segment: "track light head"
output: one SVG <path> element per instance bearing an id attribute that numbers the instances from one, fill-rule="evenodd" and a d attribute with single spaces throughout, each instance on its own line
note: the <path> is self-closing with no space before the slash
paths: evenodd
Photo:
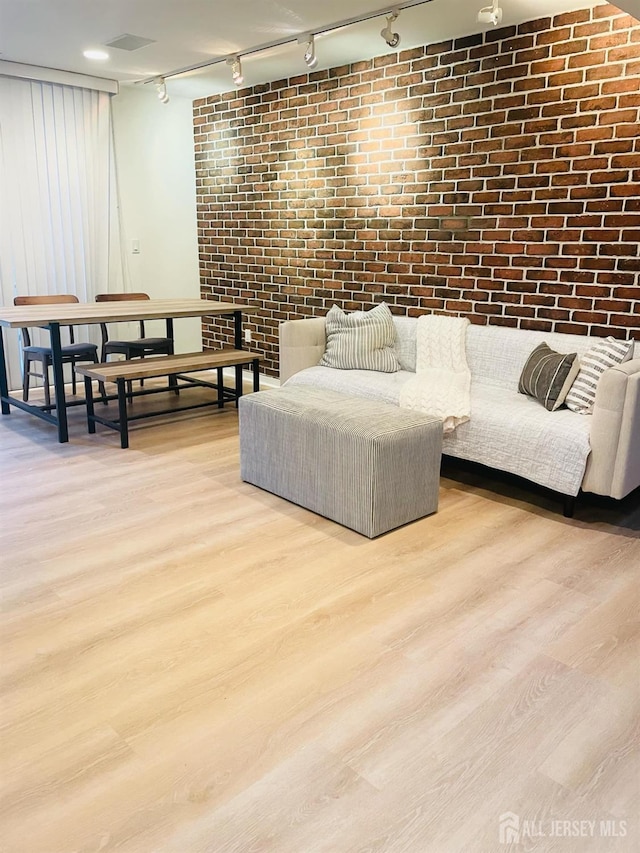
<path id="1" fill-rule="evenodd" d="M 156 91 L 157 89 L 157 95 L 161 103 L 166 104 L 170 101 L 167 91 L 165 79 L 162 77 L 158 77 L 155 81 Z"/>
<path id="2" fill-rule="evenodd" d="M 492 5 L 480 9 L 477 16 L 478 23 L 498 25 L 502 20 L 503 12 L 499 5 L 499 0 L 493 0 Z"/>
<path id="3" fill-rule="evenodd" d="M 315 50 L 315 38 L 312 33 L 306 40 L 306 47 L 304 57 L 305 62 L 310 69 L 315 68 L 318 62 Z"/>
<path id="4" fill-rule="evenodd" d="M 398 17 L 400 12 L 397 10 L 393 10 L 387 18 L 386 26 L 382 29 L 380 34 L 389 47 L 395 48 L 399 46 L 401 38 L 399 33 L 391 31 L 391 27 Z"/>
<path id="5" fill-rule="evenodd" d="M 241 61 L 239 55 L 231 58 L 227 59 L 227 63 L 231 68 L 233 81 L 236 86 L 240 86 L 244 81 L 242 70 Z"/>

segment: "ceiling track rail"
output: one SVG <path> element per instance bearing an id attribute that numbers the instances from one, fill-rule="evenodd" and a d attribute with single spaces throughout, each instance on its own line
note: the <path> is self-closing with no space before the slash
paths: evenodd
<path id="1" fill-rule="evenodd" d="M 141 84 L 155 83 L 159 78 L 166 79 L 188 74 L 235 59 L 263 52 L 273 48 L 292 43 L 298 43 L 303 36 L 308 37 L 320 35 L 380 17 L 386 16 L 410 8 L 425 5 L 434 0 L 404 0 L 374 11 L 338 21 L 311 30 L 307 30 L 255 46 L 225 54 L 206 61 L 148 77 L 134 82 Z"/>

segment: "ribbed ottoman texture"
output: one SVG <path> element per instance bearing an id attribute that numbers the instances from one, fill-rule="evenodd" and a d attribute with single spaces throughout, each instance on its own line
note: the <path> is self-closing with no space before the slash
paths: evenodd
<path id="1" fill-rule="evenodd" d="M 371 538 L 437 510 L 443 424 L 439 419 L 389 404 L 353 397 L 332 391 L 296 386 L 246 395 L 239 400 L 241 475 L 242 479 L 333 520 Z"/>

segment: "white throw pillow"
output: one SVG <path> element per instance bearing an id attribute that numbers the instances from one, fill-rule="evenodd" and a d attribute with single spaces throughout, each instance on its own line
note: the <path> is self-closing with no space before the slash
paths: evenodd
<path id="1" fill-rule="evenodd" d="M 580 371 L 566 397 L 565 402 L 566 406 L 573 411 L 582 414 L 587 414 L 591 413 L 596 396 L 597 386 L 604 372 L 610 368 L 624 362 L 632 357 L 634 340 L 622 341 L 609 337 L 599 342 L 589 349 L 582 357 L 580 361 Z"/>
<path id="2" fill-rule="evenodd" d="M 393 317 L 386 303 L 381 303 L 369 311 L 358 311 L 348 314 L 336 305 L 332 306 L 326 317 L 326 330 L 327 340 L 325 352 L 319 365 L 341 369 L 356 369 L 386 372 L 397 372 L 400 367 L 394 348 L 396 333 Z"/>

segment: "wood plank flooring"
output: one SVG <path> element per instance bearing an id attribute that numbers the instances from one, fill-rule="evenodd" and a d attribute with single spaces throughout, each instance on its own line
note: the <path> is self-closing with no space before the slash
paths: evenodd
<path id="1" fill-rule="evenodd" d="M 586 503 L 567 521 L 552 497 L 480 472 L 445 465 L 438 513 L 372 541 L 240 481 L 236 411 L 230 409 L 141 422 L 132 428 L 131 449 L 122 451 L 116 432 L 86 433 L 80 409 L 72 412 L 69 445 L 57 445 L 51 427 L 16 411 L 0 421 L 2 670 L 0 850 L 9 853 L 496 853 L 503 851 L 603 852 L 640 850 L 640 690 L 639 637 L 640 509 L 637 501 Z M 519 823 L 520 840 L 500 843 L 500 817 L 510 811 Z"/>

